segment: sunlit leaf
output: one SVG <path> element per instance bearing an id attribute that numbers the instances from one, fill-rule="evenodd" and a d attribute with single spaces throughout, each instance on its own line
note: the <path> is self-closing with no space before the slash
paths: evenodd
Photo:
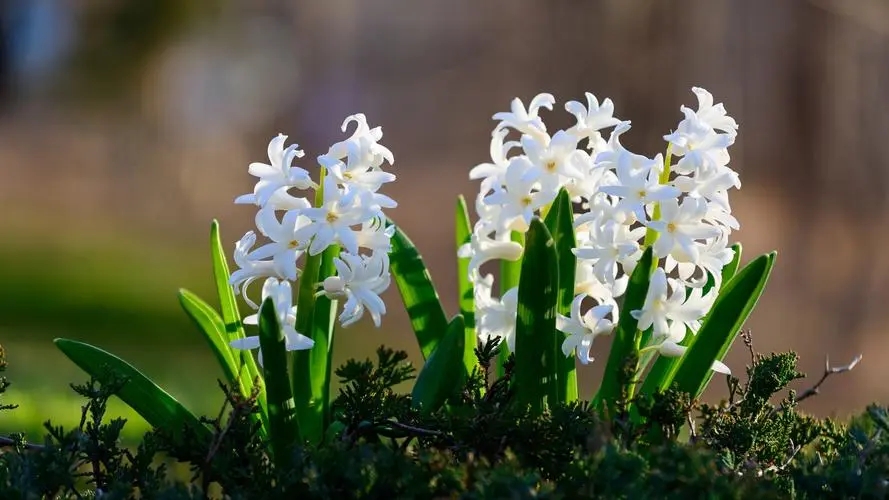
<path id="1" fill-rule="evenodd" d="M 552 236 L 555 246 L 558 259 L 558 269 L 559 283 L 557 307 L 557 312 L 562 315 L 569 316 L 574 294 L 576 267 L 576 258 L 572 251 L 576 246 L 576 239 L 573 223 L 573 210 L 569 195 L 566 190 L 562 189 L 553 203 L 545 218 L 545 223 Z M 568 402 L 575 401 L 578 397 L 577 381 L 575 356 L 564 356 L 559 345 L 556 354 L 558 397 L 561 402 Z M 564 340 L 564 334 L 557 333 L 558 339 Z"/>
<path id="2" fill-rule="evenodd" d="M 79 367 L 103 384 L 107 385 L 114 379 L 127 381 L 116 395 L 141 416 L 153 427 L 166 431 L 176 440 L 182 439 L 184 429 L 191 428 L 196 432 L 199 438 L 208 442 L 212 435 L 209 429 L 201 423 L 197 417 L 173 397 L 134 367 L 120 358 L 97 347 L 82 342 L 59 338 L 53 341 L 61 351 Z"/>
<path id="3" fill-rule="evenodd" d="M 633 386 L 623 387 L 621 378 L 628 360 L 637 357 L 640 348 L 641 334 L 638 330 L 638 321 L 630 314 L 635 310 L 641 310 L 644 305 L 651 275 L 653 262 L 652 247 L 648 247 L 643 254 L 632 273 L 624 298 L 602 382 L 593 403 L 600 408 L 610 407 L 620 398 L 622 393 L 632 395 Z"/>
<path id="4" fill-rule="evenodd" d="M 553 404 L 559 400 L 558 373 L 557 358 L 561 356 L 561 333 L 556 330 L 556 316 L 559 288 L 559 273 L 556 247 L 549 231 L 540 219 L 534 218 L 525 237 L 525 249 L 521 267 L 521 277 L 519 282 L 515 340 L 515 351 L 516 363 L 515 376 L 516 398 L 519 403 L 530 405 L 534 412 L 542 412 L 547 404 Z"/>
<path id="5" fill-rule="evenodd" d="M 391 241 L 392 247 L 390 254 L 390 271 L 399 290 L 424 359 L 429 357 L 443 337 L 448 326 L 448 321 L 433 282 L 420 253 L 404 232 L 397 225 Z"/>
<path id="6" fill-rule="evenodd" d="M 263 359 L 263 371 L 266 382 L 266 392 L 269 415 L 269 423 L 272 453 L 276 464 L 281 468 L 289 465 L 293 447 L 300 438 L 300 429 L 287 370 L 288 360 L 285 341 L 277 316 L 272 298 L 268 298 L 262 304 L 259 315 L 259 336 Z"/>
<path id="7" fill-rule="evenodd" d="M 703 391 L 713 374 L 711 367 L 714 361 L 722 361 L 763 292 L 773 266 L 776 254 L 772 252 L 755 259 L 734 276 L 732 280 L 723 288 L 712 309 L 683 357 L 674 377 L 662 382 L 662 389 L 675 384 L 679 390 L 687 392 L 696 397 Z"/>
<path id="8" fill-rule="evenodd" d="M 467 338 L 475 339 L 475 312 L 474 289 L 473 285 L 469 278 L 469 271 L 470 257 L 457 257 L 457 268 L 458 298 L 460 313 L 463 317 L 468 334 Z M 461 194 L 457 202 L 455 213 L 455 244 L 457 252 L 464 245 L 470 243 L 472 227 L 470 223 L 469 215 L 465 199 Z M 479 364 L 474 353 L 477 342 L 473 340 L 465 345 L 464 363 L 469 374 Z"/>

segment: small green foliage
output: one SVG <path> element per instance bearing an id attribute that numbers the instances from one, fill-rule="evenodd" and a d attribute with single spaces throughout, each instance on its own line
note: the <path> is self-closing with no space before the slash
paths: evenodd
<path id="1" fill-rule="evenodd" d="M 287 467 L 276 466 L 259 431 L 257 389 L 247 395 L 220 382 L 225 401 L 217 417 L 200 419 L 212 436 L 210 440 L 188 425 L 175 437 L 167 428 L 152 431 L 135 450 L 119 445 L 124 420 L 106 418 L 107 401 L 127 381 L 120 379 L 93 380 L 71 387 L 86 400 L 78 427 L 67 430 L 47 422 L 43 442 L 29 442 L 23 435 L 0 436 L 0 498 L 95 498 L 101 490 L 101 498 L 192 499 L 212 497 L 239 499 L 307 498 L 312 499 L 400 498 L 758 498 L 886 498 L 889 473 L 889 412 L 875 405 L 847 424 L 808 417 L 797 412 L 797 401 L 817 392 L 818 384 L 798 397 L 793 391 L 773 402 L 791 381 L 800 378 L 795 353 L 754 355 L 746 383 L 730 377 L 728 400 L 718 405 L 696 405 L 689 395 L 674 388 L 629 400 L 629 390 L 619 397 L 606 419 L 587 403 L 556 404 L 539 414 L 515 400 L 514 355 L 506 358 L 503 377 L 492 380 L 493 365 L 500 355 L 500 339 L 475 346 L 479 362 L 460 393 L 429 415 L 413 410 L 410 397 L 395 388 L 415 375 L 405 353 L 380 347 L 375 361 L 349 361 L 336 371 L 343 385 L 333 405 L 335 421 L 321 445 L 297 446 Z"/>
<path id="2" fill-rule="evenodd" d="M 382 346 L 377 349 L 377 364 L 368 359 L 362 362 L 350 360 L 335 371 L 342 386 L 339 395 L 333 403 L 334 420 L 345 425 L 343 436 L 352 436 L 355 440 L 359 434 L 366 434 L 376 423 L 389 416 L 399 417 L 408 414 L 411 410 L 411 401 L 408 395 L 395 393 L 394 386 L 413 378 L 415 370 L 407 360 L 407 354 L 402 351 L 394 351 Z"/>

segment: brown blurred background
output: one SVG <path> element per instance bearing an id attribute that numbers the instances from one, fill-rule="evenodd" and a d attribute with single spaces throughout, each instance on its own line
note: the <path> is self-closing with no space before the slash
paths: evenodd
<path id="1" fill-rule="evenodd" d="M 68 401 L 66 384 L 83 378 L 50 344 L 56 335 L 91 341 L 125 356 L 200 411 L 213 411 L 219 401 L 211 355 L 176 304 L 176 289 L 184 286 L 212 299 L 207 242 L 209 220 L 220 218 L 227 247 L 252 226 L 253 209 L 231 204 L 234 197 L 252 188 L 246 164 L 264 160 L 267 141 L 280 131 L 304 147 L 310 160 L 342 137 L 338 127 L 346 115 L 362 111 L 385 131 L 383 143 L 395 152 L 398 181 L 386 190 L 401 204 L 392 214 L 420 247 L 451 313 L 456 310 L 452 207 L 457 194 L 472 196 L 477 186 L 466 179 L 470 167 L 487 160 L 493 112 L 508 109 L 510 99 L 549 91 L 558 98 L 557 111 L 544 115 L 552 129 L 570 124 L 561 104 L 590 92 L 616 101 L 616 115 L 635 125 L 623 143 L 652 157 L 681 117 L 678 106 L 696 104 L 690 86 L 707 87 L 742 125 L 730 164 L 741 173 L 743 188 L 732 196 L 746 258 L 774 249 L 780 251 L 775 273 L 749 324 L 759 351 L 798 350 L 803 371 L 818 378 L 826 354 L 840 364 L 863 352 L 864 362 L 852 373 L 827 383 L 822 395 L 804 403 L 813 413 L 843 415 L 871 401 L 889 401 L 889 367 L 882 357 L 889 353 L 889 258 L 884 251 L 889 240 L 889 3 L 882 0 L 595 0 L 447 0 L 326 0 L 322 2 L 271 0 L 128 0 L 3 0 L 0 5 L 0 227 L 0 341 L 7 346 L 16 396 L 40 419 Z M 339 333 L 336 359 L 366 355 L 379 343 L 406 349 L 420 359 L 394 285 L 387 298 L 391 310 L 380 331 L 362 324 Z M 727 363 L 741 373 L 747 354 L 736 347 Z M 588 395 L 604 362 L 583 373 Z M 723 384 L 715 383 L 709 398 L 724 396 Z M 596 346 L 602 361 L 608 347 Z"/>

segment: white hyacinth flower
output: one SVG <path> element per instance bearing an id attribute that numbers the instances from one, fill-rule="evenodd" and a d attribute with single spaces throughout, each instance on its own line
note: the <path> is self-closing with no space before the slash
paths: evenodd
<path id="1" fill-rule="evenodd" d="M 655 221 L 643 222 L 650 228 L 658 232 L 658 238 L 654 245 L 654 253 L 659 257 L 670 255 L 680 261 L 698 261 L 700 253 L 699 247 L 694 241 L 718 237 L 722 231 L 719 227 L 704 222 L 708 207 L 706 200 L 699 198 L 686 198 L 681 204 L 675 199 L 668 200 L 660 204 L 660 219 Z"/>
<path id="2" fill-rule="evenodd" d="M 344 250 L 334 262 L 339 274 L 325 280 L 325 292 L 346 299 L 340 319 L 345 326 L 358 320 L 367 308 L 378 326 L 385 308 L 379 296 L 389 285 L 389 264 L 387 254 L 391 249 L 391 240 L 396 227 L 386 227 L 383 209 L 396 207 L 396 201 L 377 191 L 385 184 L 394 181 L 396 176 L 381 169 L 384 163 L 393 164 L 394 157 L 391 151 L 379 143 L 383 133 L 380 127 L 370 128 L 363 113 L 346 117 L 341 128 L 345 133 L 353 122 L 356 126 L 349 137 L 332 145 L 327 152 L 316 159 L 324 171 L 323 199 L 320 206 L 314 207 L 306 197 L 295 196 L 290 190 L 319 189 L 305 170 L 291 165 L 294 159 L 303 157 L 304 153 L 295 145 L 284 147 L 287 136 L 279 135 L 270 142 L 268 150 L 270 164 L 252 163 L 249 172 L 259 178 L 253 194 L 241 196 L 235 202 L 257 204 L 256 226 L 260 233 L 271 241 L 254 250 L 257 234 L 250 230 L 236 245 L 234 259 L 239 268 L 231 274 L 230 281 L 236 292 L 244 295 L 245 301 L 255 309 L 260 307 L 245 294 L 247 286 L 259 278 L 271 278 L 296 281 L 301 273 L 297 263 L 304 252 L 317 255 L 332 245 L 339 244 Z M 359 255 L 359 248 L 369 249 L 374 256 L 366 257 Z"/>
<path id="3" fill-rule="evenodd" d="M 592 161 L 587 153 L 577 149 L 577 138 L 564 131 L 558 131 L 551 139 L 547 137 L 543 140 L 527 135 L 523 136 L 521 142 L 524 152 L 536 171 L 533 176 L 540 184 L 540 190 L 548 203 L 556 197 L 560 188 L 572 180 L 582 180 L 585 174 L 584 164 Z"/>
<path id="4" fill-rule="evenodd" d="M 239 269 L 232 273 L 229 282 L 233 287 L 236 294 L 243 295 L 244 299 L 249 305 L 255 309 L 260 307 L 248 297 L 246 290 L 250 284 L 257 279 L 267 277 L 275 277 L 283 278 L 282 276 L 278 276 L 277 271 L 273 262 L 256 260 L 250 257 L 253 247 L 256 242 L 256 235 L 253 231 L 249 231 L 235 244 L 234 260 Z"/>
<path id="5" fill-rule="evenodd" d="M 470 258 L 469 269 L 470 280 L 479 273 L 480 267 L 491 260 L 501 260 L 516 261 L 524 254 L 522 245 L 509 239 L 509 234 L 504 232 L 502 236 L 492 236 L 493 231 L 489 229 L 481 221 L 475 226 L 469 243 L 458 248 L 458 258 Z"/>
<path id="6" fill-rule="evenodd" d="M 470 170 L 469 176 L 470 180 L 482 180 L 481 185 L 480 192 L 486 193 L 491 190 L 493 186 L 502 184 L 509 163 L 508 154 L 511 149 L 522 146 L 518 141 L 511 141 L 505 142 L 505 138 L 508 134 L 510 130 L 504 128 L 493 132 L 490 147 L 491 163 L 483 163 L 476 166 Z"/>
<path id="7" fill-rule="evenodd" d="M 518 98 L 513 99 L 510 112 L 502 112 L 494 114 L 493 119 L 502 122 L 495 127 L 495 132 L 505 127 L 510 127 L 524 134 L 538 137 L 546 134 L 546 126 L 542 120 L 538 115 L 540 108 L 545 108 L 552 111 L 555 99 L 551 94 L 541 93 L 533 98 L 526 109 L 522 101 Z"/>
<path id="8" fill-rule="evenodd" d="M 263 285 L 262 301 L 271 297 L 285 341 L 285 349 L 288 351 L 309 349 L 313 347 L 314 341 L 296 331 L 295 327 L 296 315 L 296 309 L 292 304 L 292 288 L 289 282 L 269 277 Z M 260 341 L 259 336 L 250 336 L 234 340 L 230 342 L 231 347 L 244 350 L 252 350 L 260 347 Z M 250 325 L 258 325 L 258 313 L 245 317 L 243 323 Z M 258 359 L 261 366 L 263 362 L 262 352 L 260 351 Z"/>
<path id="9" fill-rule="evenodd" d="M 547 199 L 544 193 L 537 190 L 538 180 L 542 174 L 526 157 L 517 157 L 512 159 L 506 171 L 502 187 L 498 187 L 483 200 L 486 205 L 496 205 L 500 207 L 499 220 L 495 222 L 497 227 L 520 232 L 526 232 L 536 211 L 551 201 L 551 198 Z"/>
<path id="10" fill-rule="evenodd" d="M 248 255 L 249 260 L 261 260 L 271 258 L 278 275 L 294 282 L 298 276 L 297 261 L 309 244 L 309 240 L 298 238 L 301 229 L 309 225 L 311 221 L 297 210 L 287 211 L 280 222 L 273 209 L 265 208 L 259 211 L 257 215 L 257 228 L 273 242 L 271 242 L 258 248 Z"/>
<path id="11" fill-rule="evenodd" d="M 389 287 L 390 281 L 388 254 L 381 252 L 375 253 L 370 256 L 364 256 L 343 252 L 339 257 L 334 259 L 334 264 L 338 275 L 327 277 L 322 284 L 323 290 L 317 293 L 323 294 L 332 299 L 346 299 L 339 319 L 341 326 L 346 327 L 358 321 L 363 317 L 365 310 L 369 312 L 376 327 L 380 327 L 382 315 L 386 312 L 385 302 L 378 296 Z"/>
<path id="12" fill-rule="evenodd" d="M 358 254 L 358 234 L 352 227 L 373 218 L 376 214 L 358 203 L 360 201 L 354 192 L 339 189 L 335 179 L 328 177 L 324 183 L 323 204 L 319 207 L 305 208 L 300 213 L 312 221 L 299 229 L 295 235 L 299 241 L 311 241 L 308 249 L 309 255 L 317 255 L 333 243 L 340 243 L 349 253 Z"/>
<path id="13" fill-rule="evenodd" d="M 492 297 L 493 276 L 489 274 L 474 281 L 474 292 L 476 309 L 475 320 L 476 332 L 480 340 L 484 342 L 496 337 L 501 337 L 501 342 L 505 343 L 510 351 L 515 352 L 515 331 L 518 294 L 518 287 L 513 288 L 504 293 L 499 300 Z"/>
<path id="14" fill-rule="evenodd" d="M 706 296 L 702 295 L 702 289 L 693 289 L 691 294 L 687 296 L 684 284 L 668 279 L 662 268 L 657 268 L 652 275 L 644 304 L 642 309 L 631 312 L 632 316 L 638 320 L 638 328 L 643 331 L 651 327 L 654 338 L 663 338 L 677 343 L 683 341 L 687 329 L 696 332 L 700 325 L 700 320 L 709 310 L 716 296 L 716 291 L 712 290 Z"/>
<path id="15" fill-rule="evenodd" d="M 662 342 L 640 349 L 640 353 L 653 350 L 658 352 L 662 356 L 676 358 L 683 356 L 688 348 L 670 340 L 666 340 Z M 720 361 L 714 360 L 711 366 L 712 370 L 718 373 L 729 375 L 731 375 L 731 371 L 729 367 Z"/>
<path id="16" fill-rule="evenodd" d="M 574 115 L 578 123 L 567 131 L 579 138 L 588 139 L 588 149 L 594 150 L 605 146 L 600 130 L 617 125 L 622 121 L 613 116 L 614 110 L 614 105 L 611 99 L 607 98 L 602 101 L 601 106 L 595 95 L 589 92 L 585 93 L 587 101 L 586 106 L 577 101 L 570 101 L 565 104 L 565 110 Z"/>
<path id="17" fill-rule="evenodd" d="M 292 188 L 303 190 L 316 187 L 308 172 L 301 168 L 291 166 L 293 160 L 304 156 L 303 151 L 299 150 L 297 143 L 285 148 L 283 147 L 288 136 L 281 134 L 271 140 L 268 147 L 268 155 L 270 164 L 256 162 L 249 165 L 248 170 L 251 175 L 259 178 L 252 195 L 244 195 L 236 199 L 236 203 L 247 203 L 265 206 L 274 195 L 284 196 L 280 191 Z"/>
<path id="18" fill-rule="evenodd" d="M 556 328 L 567 335 L 562 345 L 562 350 L 565 356 L 570 356 L 573 350 L 578 360 L 585 365 L 595 360 L 589 353 L 597 336 L 612 333 L 618 313 L 617 305 L 612 301 L 594 306 L 581 315 L 580 311 L 582 303 L 588 296 L 584 294 L 579 294 L 573 299 L 569 317 L 559 314 L 556 320 Z"/>
<path id="19" fill-rule="evenodd" d="M 620 199 L 614 209 L 623 211 L 628 214 L 632 213 L 639 221 L 649 218 L 645 209 L 653 204 L 680 197 L 681 191 L 677 187 L 658 183 L 663 164 L 663 157 L 659 155 L 652 159 L 625 151 L 617 153 L 616 162 L 616 171 L 618 183 L 614 185 L 605 185 L 600 188 L 600 192 Z"/>

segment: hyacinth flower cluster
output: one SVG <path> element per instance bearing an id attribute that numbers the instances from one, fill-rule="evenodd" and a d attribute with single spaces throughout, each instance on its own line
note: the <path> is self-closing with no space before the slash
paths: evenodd
<path id="1" fill-rule="evenodd" d="M 331 146 L 327 152 L 316 159 L 321 171 L 319 182 L 313 180 L 308 170 L 293 165 L 294 160 L 305 157 L 297 144 L 285 146 L 287 135 L 277 135 L 268 145 L 269 163 L 251 163 L 248 172 L 258 178 L 252 193 L 239 196 L 234 203 L 258 206 L 255 219 L 257 231 L 269 241 L 255 249 L 257 233 L 249 230 L 235 245 L 234 260 L 239 268 L 231 275 L 230 283 L 251 307 L 258 310 L 260 306 L 249 297 L 248 288 L 252 282 L 263 279 L 262 300 L 272 299 L 283 331 L 287 350 L 311 349 L 314 341 L 295 329 L 296 308 L 293 304 L 293 286 L 301 277 L 300 260 L 303 255 L 317 256 L 333 245 L 341 250 L 334 260 L 336 275 L 326 277 L 317 284 L 318 294 L 345 301 L 339 319 L 341 326 L 346 327 L 360 320 L 367 311 L 378 328 L 386 307 L 379 295 L 390 285 L 388 253 L 393 229 L 386 227 L 383 209 L 396 207 L 396 202 L 378 191 L 384 184 L 394 181 L 395 175 L 382 169 L 384 164 L 394 162 L 392 152 L 378 142 L 382 136 L 381 127 L 370 128 L 363 113 L 346 118 L 341 128 L 345 133 L 353 122 L 357 125 L 351 136 Z M 259 336 L 250 336 L 230 342 L 236 349 L 256 349 L 260 347 Z M 258 324 L 258 313 L 244 318 L 244 324 Z M 308 191 L 316 191 L 316 205 L 309 201 Z"/>
<path id="2" fill-rule="evenodd" d="M 472 224 L 465 199 L 458 197 L 455 218 L 459 313 L 448 316 L 420 252 L 403 230 L 384 213 L 397 203 L 379 191 L 396 177 L 383 169 L 394 162 L 392 151 L 381 145 L 382 131 L 359 114 L 348 117 L 341 128 L 352 133 L 318 157 L 314 168 L 294 165 L 306 155 L 282 134 L 270 140 L 267 163 L 251 163 L 247 171 L 257 179 L 253 191 L 237 198 L 235 203 L 256 206 L 255 228 L 235 243 L 232 273 L 217 222 L 211 224 L 211 253 L 219 310 L 185 289 L 178 299 L 216 357 L 228 384 L 246 398 L 256 396 L 258 411 L 251 416 L 276 465 L 287 468 L 294 446 L 361 432 L 353 423 L 339 421 L 331 402 L 332 356 L 336 326 L 349 327 L 368 315 L 378 328 L 387 309 L 380 295 L 395 282 L 424 360 L 409 395 L 412 410 L 423 416 L 457 409 L 471 377 L 473 390 L 489 368 L 479 366 L 479 353 L 502 349 L 497 374 L 509 365 L 506 355 L 515 356 L 509 386 L 514 402 L 539 414 L 556 405 L 579 401 L 577 365 L 591 362 L 593 346 L 599 336 L 613 337 L 604 372 L 589 406 L 607 416 L 620 409 L 639 420 L 639 400 L 671 388 L 699 397 L 715 372 L 729 373 L 722 361 L 762 294 L 774 264 L 775 252 L 759 256 L 741 267 L 741 244 L 729 242 L 739 223 L 732 215 L 728 192 L 740 187 L 738 175 L 730 166 L 728 148 L 735 142 L 739 126 L 706 90 L 694 88 L 698 108 L 680 107 L 683 117 L 675 131 L 665 136 L 665 152 L 651 157 L 631 152 L 620 143 L 631 123 L 615 118 L 613 101 L 586 94 L 586 103 L 571 101 L 563 107 L 577 119 L 572 127 L 550 133 L 539 113 L 556 105 L 553 96 L 541 93 L 526 106 L 516 98 L 510 111 L 496 114 L 489 161 L 470 170 L 470 178 L 481 181 Z M 212 435 L 211 430 L 170 394 L 122 359 L 89 344 L 59 338 L 56 345 L 74 362 L 101 381 L 110 375 L 130 381 L 119 397 L 154 426 L 176 436 L 189 426 L 201 440 Z M 499 263 L 499 285 L 487 267 Z M 239 297 L 253 313 L 242 318 Z M 390 423 L 393 436 L 400 431 L 399 422 Z"/>
<path id="3" fill-rule="evenodd" d="M 586 93 L 586 104 L 571 100 L 564 108 L 577 119 L 574 127 L 550 133 L 540 115 L 541 109 L 552 110 L 555 100 L 551 94 L 538 94 L 526 108 L 520 99 L 513 100 L 510 112 L 497 113 L 490 147 L 491 161 L 472 168 L 469 178 L 482 181 L 474 204 L 478 217 L 469 242 L 457 254 L 470 258 L 469 279 L 474 285 L 476 329 L 480 339 L 503 336 L 510 350 L 515 350 L 516 286 L 505 290 L 499 298 L 492 298 L 493 275 L 483 274 L 480 267 L 492 260 L 518 261 L 522 255 L 521 235 L 528 230 L 532 217 L 546 212 L 562 189 L 566 190 L 576 211 L 572 217 L 578 245 L 573 251 L 577 258 L 574 297 L 569 315 L 558 316 L 558 329 L 566 334 L 561 348 L 567 357 L 574 353 L 583 364 L 593 361 L 590 351 L 596 337 L 613 333 L 619 316 L 619 301 L 646 246 L 651 246 L 660 264 L 653 272 L 643 308 L 632 311 L 640 330 L 651 330 L 650 344 L 642 347 L 665 356 L 680 356 L 686 348 L 681 345 L 687 334 L 695 334 L 716 299 L 724 266 L 735 256 L 728 244 L 731 232 L 740 226 L 731 213 L 728 191 L 740 187 L 738 174 L 729 167 L 729 148 L 735 140 L 738 125 L 705 89 L 692 88 L 698 100 L 697 110 L 682 106 L 683 119 L 672 134 L 664 136 L 667 153 L 649 157 L 631 152 L 620 143 L 621 136 L 630 130 L 630 122 L 615 118 L 613 101 Z M 728 367 L 716 360 L 714 369 L 728 373 Z"/>

